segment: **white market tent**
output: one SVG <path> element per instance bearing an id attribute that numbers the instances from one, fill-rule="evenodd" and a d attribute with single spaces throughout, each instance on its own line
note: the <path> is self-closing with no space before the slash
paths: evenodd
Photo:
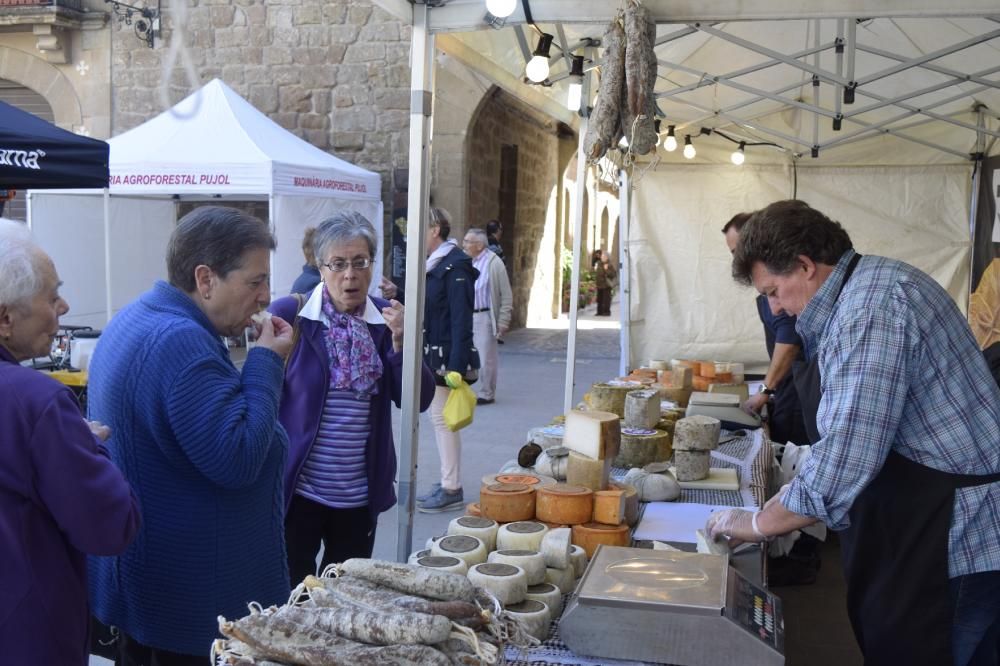
<path id="1" fill-rule="evenodd" d="M 844 224 L 861 252 L 900 257 L 933 275 L 964 309 L 967 301 L 976 168 L 983 156 L 996 154 L 1000 127 L 1000 13 L 994 0 L 961 0 L 945 4 L 922 0 L 714 0 L 642 0 L 658 24 L 656 47 L 659 66 L 656 94 L 664 126 L 674 125 L 678 140 L 691 133 L 699 158 L 689 161 L 659 149 L 653 165 L 641 162 L 631 174 L 635 188 L 621 188 L 623 369 L 650 358 L 695 357 L 766 360 L 751 291 L 735 286 L 729 276 L 729 256 L 719 231 L 732 214 L 795 195 Z M 412 220 L 425 220 L 430 164 L 434 51 L 440 49 L 510 93 L 536 105 L 540 94 L 549 99 L 540 106 L 585 134 L 587 117 L 568 119 L 558 111 L 565 97 L 570 51 L 596 61 L 604 28 L 623 4 L 601 0 L 520 0 L 510 18 L 489 25 L 483 0 L 450 0 L 414 4 L 405 0 L 373 0 L 388 11 L 412 24 L 409 214 Z M 411 541 L 413 467 L 417 413 L 413 404 L 403 407 L 397 555 L 405 558 Z M 547 87 L 525 86 L 524 68 L 541 31 L 555 36 Z M 404 347 L 404 394 L 411 395 L 418 382 L 420 334 Z M 424 223 L 408 225 L 408 269 L 421 274 Z M 573 205 L 575 266 L 579 268 L 582 215 L 583 161 L 578 159 L 577 196 Z M 572 299 L 565 404 L 571 404 L 574 386 L 576 299 Z M 420 306 L 423 297 L 421 281 L 407 283 L 407 303 Z M 746 142 L 746 164 L 735 168 L 728 156 L 741 141 Z M 408 307 L 406 331 L 419 331 L 419 308 Z M 584 100 L 598 80 L 584 76 Z"/>
<path id="2" fill-rule="evenodd" d="M 73 309 L 63 323 L 101 326 L 112 314 L 165 276 L 165 248 L 176 221 L 176 202 L 268 201 L 270 220 L 279 243 L 272 257 L 272 296 L 284 295 L 300 271 L 303 260 L 300 246 L 303 230 L 339 210 L 357 210 L 371 221 L 382 238 L 381 176 L 351 164 L 321 150 L 283 129 L 217 78 L 170 109 L 147 122 L 110 140 L 110 196 L 107 201 L 91 190 L 29 191 L 29 222 L 36 237 L 65 275 L 73 275 L 62 290 Z M 375 271 L 379 274 L 382 258 L 378 252 Z M 104 265 L 103 274 L 95 268 Z"/>

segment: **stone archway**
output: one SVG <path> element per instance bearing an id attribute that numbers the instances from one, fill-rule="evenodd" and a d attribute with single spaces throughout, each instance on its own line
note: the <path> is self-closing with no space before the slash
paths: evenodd
<path id="1" fill-rule="evenodd" d="M 70 131 L 83 124 L 82 106 L 78 94 L 66 76 L 54 66 L 41 58 L 17 49 L 0 45 L 0 78 L 9 80 L 31 89 L 42 95 L 52 108 L 55 124 Z"/>

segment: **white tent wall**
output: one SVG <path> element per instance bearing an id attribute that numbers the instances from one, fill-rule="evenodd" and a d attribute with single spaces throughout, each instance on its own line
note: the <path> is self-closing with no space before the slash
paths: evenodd
<path id="1" fill-rule="evenodd" d="M 32 231 L 38 243 L 51 256 L 64 283 L 60 290 L 70 306 L 70 312 L 59 319 L 63 324 L 103 328 L 107 321 L 105 297 L 106 283 L 104 271 L 104 201 L 100 195 L 88 194 L 50 193 L 36 191 L 31 194 Z M 118 197 L 111 197 L 110 202 L 110 227 L 112 243 L 111 271 L 112 277 L 112 311 L 116 312 L 149 288 L 157 280 L 166 278 L 165 250 L 175 224 L 175 206 L 173 201 Z M 113 276 L 128 276 L 118 280 Z"/>
<path id="2" fill-rule="evenodd" d="M 730 277 L 731 258 L 720 230 L 729 217 L 793 195 L 791 166 L 755 167 L 662 165 L 644 175 L 632 195 L 632 220 L 628 244 L 631 256 L 630 364 L 633 368 L 652 358 L 699 358 L 735 360 L 763 367 L 767 358 L 752 289 L 739 286 Z M 963 311 L 967 308 L 970 242 L 968 217 L 971 166 L 960 165 L 933 167 L 799 167 L 797 196 L 844 225 L 859 252 L 898 258 L 927 272 L 948 290 Z"/>
<path id="3" fill-rule="evenodd" d="M 273 223 L 275 234 L 279 242 L 275 253 L 271 280 L 272 296 L 276 297 L 286 295 L 294 280 L 300 274 L 304 260 L 301 248 L 302 237 L 306 228 L 315 226 L 338 211 L 355 211 L 365 216 L 375 226 L 376 236 L 381 246 L 383 239 L 383 205 L 381 200 L 341 199 L 325 199 L 309 197 L 279 195 L 273 198 L 274 219 Z M 374 277 L 369 292 L 378 296 L 379 276 L 382 276 L 384 248 L 380 246 L 377 250 L 372 273 Z"/>

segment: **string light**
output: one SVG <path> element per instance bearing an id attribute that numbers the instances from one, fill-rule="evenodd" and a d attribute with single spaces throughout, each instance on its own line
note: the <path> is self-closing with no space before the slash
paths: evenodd
<path id="1" fill-rule="evenodd" d="M 580 110 L 581 105 L 583 77 L 583 56 L 573 56 L 569 77 L 569 86 L 567 100 L 567 108 L 571 111 L 576 112 Z"/>
<path id="2" fill-rule="evenodd" d="M 533 52 L 533 56 L 527 64 L 525 72 L 528 79 L 535 83 L 541 83 L 547 79 L 550 71 L 549 66 L 549 58 L 550 48 L 554 38 L 551 34 L 546 33 L 542 33 Z"/>
<path id="3" fill-rule="evenodd" d="M 742 165 L 745 160 L 745 142 L 741 141 L 738 148 L 731 155 L 731 160 L 734 165 Z"/>
<path id="4" fill-rule="evenodd" d="M 677 148 L 678 144 L 675 135 L 675 125 L 668 125 L 668 132 L 663 142 L 664 149 L 669 152 L 673 152 Z"/>
<path id="5" fill-rule="evenodd" d="M 486 0 L 486 8 L 489 13 L 498 18 L 505 18 L 511 15 L 517 7 L 517 0 Z"/>
<path id="6" fill-rule="evenodd" d="M 695 148 L 692 143 L 690 135 L 685 135 L 685 143 L 684 147 L 683 152 L 684 157 L 688 159 L 692 159 L 696 156 L 696 152 Z"/>

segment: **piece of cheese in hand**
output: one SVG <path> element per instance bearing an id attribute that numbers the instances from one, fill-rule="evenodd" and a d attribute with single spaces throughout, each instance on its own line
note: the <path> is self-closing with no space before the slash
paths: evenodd
<path id="1" fill-rule="evenodd" d="M 262 326 L 264 322 L 272 318 L 272 314 L 266 310 L 261 310 L 251 316 L 251 320 L 255 323 Z"/>
<path id="2" fill-rule="evenodd" d="M 704 530 L 699 528 L 695 531 L 697 547 L 697 552 L 706 554 L 723 555 L 727 555 L 732 552 L 727 541 L 723 538 L 718 541 L 714 541 L 708 536 Z"/>
<path id="3" fill-rule="evenodd" d="M 620 419 L 616 414 L 608 412 L 571 410 L 566 416 L 565 436 L 563 442 L 564 446 L 571 450 L 597 460 L 612 459 L 618 454 L 620 443 Z"/>

